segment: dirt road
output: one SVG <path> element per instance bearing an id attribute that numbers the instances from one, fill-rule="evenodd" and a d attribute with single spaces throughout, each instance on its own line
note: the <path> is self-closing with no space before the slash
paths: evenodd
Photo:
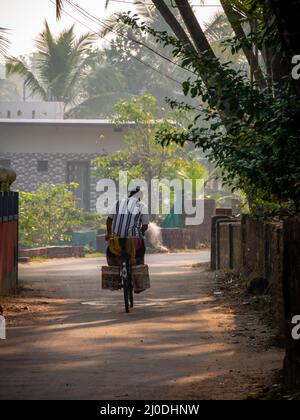
<path id="1" fill-rule="evenodd" d="M 152 289 L 137 297 L 134 311 L 128 315 L 124 313 L 121 293 L 104 292 L 100 288 L 99 267 L 104 260 L 69 260 L 30 264 L 20 268 L 21 283 L 25 287 L 23 297 L 3 302 L 8 324 L 7 341 L 0 340 L 0 399 L 157 399 L 242 399 L 257 391 L 269 382 L 274 370 L 281 367 L 283 353 L 267 346 L 268 334 L 265 326 L 259 323 L 254 315 L 240 314 L 222 305 L 213 295 L 212 275 L 205 264 L 197 269 L 192 267 L 193 263 L 209 260 L 207 251 L 193 254 L 162 255 L 147 257 L 151 268 Z M 253 334 L 262 339 L 253 341 Z"/>

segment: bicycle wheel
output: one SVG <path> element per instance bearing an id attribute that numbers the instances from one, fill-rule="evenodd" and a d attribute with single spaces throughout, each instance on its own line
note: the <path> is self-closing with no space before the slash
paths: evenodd
<path id="1" fill-rule="evenodd" d="M 132 283 L 131 274 L 129 274 L 129 293 L 130 307 L 133 308 L 134 306 L 134 292 Z"/>
<path id="2" fill-rule="evenodd" d="M 128 281 L 124 282 L 124 289 L 123 287 L 124 297 L 125 309 L 126 313 L 129 313 L 130 311 L 130 306 L 129 308 L 130 302 L 129 304 L 130 297 L 130 293 L 128 285 Z"/>
<path id="3" fill-rule="evenodd" d="M 129 275 L 128 268 L 127 264 L 123 263 L 122 269 L 121 272 L 123 289 L 124 297 L 125 309 L 126 313 L 129 313 L 130 311 L 130 306 L 129 308 L 130 302 L 130 288 Z"/>

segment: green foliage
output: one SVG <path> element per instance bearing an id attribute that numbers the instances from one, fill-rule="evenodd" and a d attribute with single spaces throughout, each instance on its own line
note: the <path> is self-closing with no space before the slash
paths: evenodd
<path id="1" fill-rule="evenodd" d="M 75 184 L 61 184 L 57 185 L 45 184 L 41 184 L 35 192 L 20 192 L 20 243 L 27 246 L 46 246 L 59 244 L 62 241 L 68 241 L 70 237 L 68 232 L 84 221 L 84 214 L 82 210 L 77 207 L 77 200 L 72 191 L 78 186 Z"/>
<path id="2" fill-rule="evenodd" d="M 94 173 L 99 178 L 107 178 L 118 181 L 120 171 L 127 171 L 129 180 L 136 179 L 146 180 L 150 186 L 152 179 L 156 178 L 161 179 L 165 177 L 172 179 L 176 177 L 205 177 L 205 169 L 196 160 L 194 154 L 174 144 L 169 147 L 163 147 L 156 142 L 156 133 L 160 130 L 177 130 L 180 126 L 184 131 L 184 124 L 186 124 L 186 113 L 181 111 L 167 114 L 165 110 L 158 104 L 156 98 L 148 94 L 146 94 L 139 98 L 133 98 L 130 100 L 121 100 L 115 106 L 115 112 L 114 121 L 118 124 L 135 123 L 134 126 L 127 131 L 124 137 L 127 144 L 127 149 L 97 159 L 94 163 Z M 163 120 L 160 116 L 165 114 Z"/>
<path id="3" fill-rule="evenodd" d="M 222 169 L 223 182 L 246 192 L 251 204 L 252 198 L 276 203 L 285 208 L 291 200 L 294 204 L 294 211 L 300 211 L 300 160 L 299 156 L 300 138 L 300 129 L 299 125 L 300 107 L 298 98 L 289 91 L 277 89 L 276 96 L 272 90 L 260 90 L 248 80 L 244 74 L 233 69 L 229 63 L 222 64 L 217 60 L 208 58 L 205 54 L 201 56 L 186 49 L 180 41 L 164 32 L 157 32 L 143 24 L 139 26 L 137 17 L 125 15 L 123 19 L 134 28 L 152 33 L 161 44 L 173 46 L 173 55 L 181 59 L 182 65 L 195 73 L 195 78 L 189 78 L 183 84 L 184 94 L 201 100 L 204 105 L 188 131 L 162 128 L 156 138 L 165 146 L 175 143 L 182 146 L 189 142 L 203 149 L 207 156 Z M 209 75 L 205 85 L 200 77 L 204 69 Z M 206 127 L 197 123 L 200 117 L 210 124 Z"/>
<path id="4" fill-rule="evenodd" d="M 276 219 L 284 219 L 293 215 L 295 211 L 295 207 L 292 201 L 281 203 L 260 198 L 256 195 L 251 201 L 251 206 L 247 205 L 243 206 L 243 214 L 248 214 L 252 217 L 256 219 L 261 219 L 259 218 L 275 220 Z"/>
<path id="5" fill-rule="evenodd" d="M 300 391 L 293 391 L 295 392 L 291 392 L 284 395 L 281 399 L 287 401 L 300 401 Z"/>
<path id="6" fill-rule="evenodd" d="M 173 65 L 155 53 L 161 54 L 163 49 L 150 37 L 146 37 L 131 30 L 123 25 L 121 28 L 117 27 L 112 34 L 113 38 L 110 43 L 110 49 L 101 50 L 93 54 L 87 76 L 83 84 L 81 96 L 84 99 L 79 106 L 72 110 L 72 115 L 82 118 L 104 118 L 112 114 L 114 105 L 119 98 L 130 99 L 132 95 L 138 97 L 148 92 L 155 96 L 161 106 L 165 104 L 165 98 L 170 91 L 174 93 L 174 98 L 178 100 L 183 97 L 178 81 L 183 80 L 186 72 L 178 66 Z M 156 12 L 152 19 L 155 26 L 161 25 L 161 16 Z M 164 51 L 164 56 L 171 57 L 171 52 Z M 110 22 L 109 27 L 113 28 Z M 145 47 L 145 42 L 149 48 Z"/>
<path id="7" fill-rule="evenodd" d="M 215 117 L 207 116 L 212 125 L 209 130 L 202 127 L 194 127 L 187 133 L 179 132 L 175 135 L 162 130 L 159 137 L 163 144 L 191 142 L 205 151 L 208 157 L 223 169 L 222 174 L 223 182 L 245 191 L 250 199 L 256 197 L 263 201 L 274 202 L 283 207 L 289 206 L 286 202 L 293 201 L 295 210 L 299 211 L 300 193 L 300 161 L 299 157 L 300 137 L 300 130 L 296 128 L 300 113 L 300 108 L 298 99 L 282 91 L 280 97 L 275 97 L 268 92 L 258 95 L 252 102 L 253 108 L 252 115 L 245 119 L 232 118 L 227 120 L 227 132 L 223 127 L 223 123 Z"/>
<path id="8" fill-rule="evenodd" d="M 85 258 L 89 259 L 98 258 L 104 258 L 106 255 L 103 253 L 93 252 L 89 252 L 91 253 L 86 253 L 85 256 Z"/>
<path id="9" fill-rule="evenodd" d="M 177 65 L 172 63 L 172 55 L 171 50 L 156 43 L 155 39 L 147 34 L 135 32 L 118 19 L 118 14 L 114 14 L 103 20 L 104 28 L 101 33 L 105 36 L 110 35 L 110 47 L 99 52 L 95 59 L 95 64 L 92 64 L 83 91 L 83 96 L 87 99 L 75 110 L 74 115 L 85 118 L 110 117 L 112 113 L 114 105 L 119 98 L 130 99 L 132 95 L 138 97 L 148 92 L 157 98 L 158 103 L 165 106 L 165 98 L 171 91 L 176 100 L 184 99 L 180 86 L 180 81 L 186 77 L 186 72 Z M 134 0 L 134 8 L 144 21 L 159 30 L 165 30 L 168 26 L 163 18 L 154 5 Z M 175 7 L 173 12 L 179 21 L 181 15 Z"/>
<path id="10" fill-rule="evenodd" d="M 128 82 L 124 74 L 116 68 L 114 64 L 109 59 L 105 51 L 98 51 L 93 53 L 93 57 L 91 57 L 89 69 L 82 83 L 82 91 L 81 95 L 82 101 L 79 105 L 70 110 L 68 114 L 77 118 L 106 118 L 107 116 L 111 116 L 113 106 L 120 97 L 121 96 L 128 96 Z"/>

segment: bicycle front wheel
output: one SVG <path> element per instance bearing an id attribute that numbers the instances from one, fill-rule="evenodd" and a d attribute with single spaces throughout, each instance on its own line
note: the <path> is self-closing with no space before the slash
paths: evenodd
<path id="1" fill-rule="evenodd" d="M 133 308 L 134 304 L 134 291 L 133 289 L 131 277 L 130 276 L 129 287 L 129 295 L 130 307 Z"/>
<path id="2" fill-rule="evenodd" d="M 130 291 L 128 275 L 127 276 L 123 278 L 123 287 L 124 297 L 125 309 L 126 313 L 129 313 L 130 311 Z"/>

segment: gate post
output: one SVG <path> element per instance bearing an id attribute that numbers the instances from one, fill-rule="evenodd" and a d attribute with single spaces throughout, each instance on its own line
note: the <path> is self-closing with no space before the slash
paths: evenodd
<path id="1" fill-rule="evenodd" d="M 296 340 L 293 336 L 293 329 L 296 327 L 293 323 L 293 318 L 300 315 L 300 217 L 295 217 L 284 222 L 284 249 L 283 284 L 283 289 L 285 312 L 286 344 L 286 354 L 284 364 L 284 369 L 285 381 L 288 386 L 292 388 L 299 388 L 300 384 L 300 339 Z"/>
<path id="2" fill-rule="evenodd" d="M 17 288 L 18 284 L 18 193 L 10 191 L 10 187 L 16 178 L 15 172 L 10 169 L 0 167 L 0 295 L 2 295 L 14 292 Z"/>

